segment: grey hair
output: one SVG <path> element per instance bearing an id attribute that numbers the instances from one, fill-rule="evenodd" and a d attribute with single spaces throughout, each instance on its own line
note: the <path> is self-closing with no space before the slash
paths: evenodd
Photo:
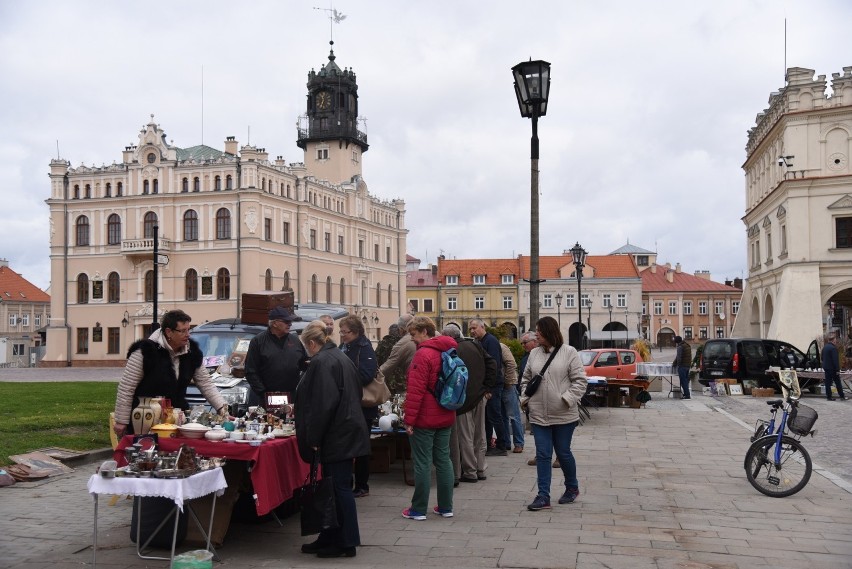
<path id="1" fill-rule="evenodd" d="M 479 327 L 480 326 L 484 328 L 486 327 L 485 323 L 482 319 L 478 318 L 474 318 L 469 321 L 469 325 L 470 324 L 476 323 Z"/>
<path id="2" fill-rule="evenodd" d="M 458 340 L 462 338 L 462 334 L 460 329 L 457 325 L 453 324 L 449 324 L 442 329 L 442 335 L 450 337 L 454 339 Z"/>
<path id="3" fill-rule="evenodd" d="M 521 337 L 521 341 L 523 342 L 535 340 L 537 341 L 537 335 L 535 332 L 531 331 L 526 331 Z"/>
<path id="4" fill-rule="evenodd" d="M 413 318 L 413 315 L 409 313 L 403 313 L 399 318 L 397 324 L 401 330 L 407 330 L 409 324 Z"/>

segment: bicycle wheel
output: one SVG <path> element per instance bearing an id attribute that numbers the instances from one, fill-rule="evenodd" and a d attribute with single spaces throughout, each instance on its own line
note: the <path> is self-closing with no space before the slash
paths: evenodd
<path id="1" fill-rule="evenodd" d="M 812 473 L 812 462 L 808 453 L 800 443 L 791 437 L 782 436 L 780 463 L 776 465 L 774 461 L 777 440 L 777 436 L 767 436 L 752 443 L 746 455 L 746 472 L 748 480 L 755 489 L 764 494 L 771 497 L 786 497 L 796 493 L 806 486 Z"/>

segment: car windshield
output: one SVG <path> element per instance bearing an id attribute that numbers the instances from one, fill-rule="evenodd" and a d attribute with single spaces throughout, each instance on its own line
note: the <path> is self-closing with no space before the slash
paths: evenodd
<path id="1" fill-rule="evenodd" d="M 231 331 L 199 331 L 192 334 L 192 339 L 197 342 L 204 355 L 204 365 L 207 367 L 214 367 L 222 364 L 235 352 L 247 352 L 249 341 L 254 337 L 255 333 Z"/>
<path id="2" fill-rule="evenodd" d="M 598 352 L 584 350 L 579 352 L 582 364 L 585 366 L 591 365 L 597 353 Z"/>

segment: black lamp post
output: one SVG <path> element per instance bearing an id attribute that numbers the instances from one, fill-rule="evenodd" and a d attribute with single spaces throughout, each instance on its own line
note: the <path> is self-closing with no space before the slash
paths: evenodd
<path id="1" fill-rule="evenodd" d="M 577 241 L 574 247 L 570 250 L 572 254 L 578 285 L 578 340 L 577 338 L 578 349 L 582 349 L 582 341 L 580 336 L 580 332 L 582 328 L 582 302 L 581 283 L 583 274 L 582 270 L 585 265 L 585 261 L 587 253 Z"/>
<path id="2" fill-rule="evenodd" d="M 610 342 L 610 348 L 614 347 L 613 339 L 612 318 L 612 310 L 613 308 L 611 302 L 610 303 L 608 307 L 609 317 L 609 323 L 610 337 L 611 335 Z"/>
<path id="3" fill-rule="evenodd" d="M 627 308 L 625 308 L 625 348 L 629 348 L 629 324 L 628 326 L 629 318 L 629 312 Z"/>
<path id="4" fill-rule="evenodd" d="M 558 317 L 558 323 L 561 331 L 561 304 L 562 298 L 563 298 L 561 293 L 557 293 L 555 296 L 556 303 L 557 307 Z"/>
<path id="5" fill-rule="evenodd" d="M 129 315 L 128 311 L 125 311 L 124 314 L 123 318 L 121 322 L 122 327 L 126 328 L 129 323 Z"/>
<path id="6" fill-rule="evenodd" d="M 546 115 L 550 84 L 550 63 L 541 60 L 533 61 L 518 63 L 512 69 L 515 91 L 521 116 L 532 120 L 531 154 L 531 217 L 530 238 L 531 242 L 530 255 L 530 326 L 534 327 L 539 318 L 539 300 L 540 296 L 539 263 L 539 180 L 538 172 L 539 144 L 537 129 L 538 117 Z"/>
<path id="7" fill-rule="evenodd" d="M 588 303 L 587 304 L 588 315 L 587 322 L 587 328 L 589 336 L 589 342 L 587 346 L 585 347 L 591 347 L 591 342 L 590 338 L 591 336 L 591 332 L 590 317 L 592 305 L 592 299 L 589 299 Z"/>

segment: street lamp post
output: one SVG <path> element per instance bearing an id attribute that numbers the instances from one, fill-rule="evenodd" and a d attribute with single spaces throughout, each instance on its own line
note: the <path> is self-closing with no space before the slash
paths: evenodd
<path id="1" fill-rule="evenodd" d="M 587 346 L 585 347 L 590 347 L 590 341 L 591 329 L 590 318 L 592 306 L 592 299 L 589 299 L 588 303 L 587 304 L 588 315 L 587 324 L 587 328 L 589 335 L 589 342 Z"/>
<path id="2" fill-rule="evenodd" d="M 560 330 L 561 330 L 561 304 L 562 298 L 563 298 L 561 293 L 557 293 L 555 296 L 556 303 L 557 307 L 558 317 L 558 322 Z"/>
<path id="3" fill-rule="evenodd" d="M 538 117 L 546 115 L 550 84 L 550 63 L 542 60 L 530 61 L 517 64 L 512 68 L 515 92 L 522 117 L 531 118 L 532 124 L 531 151 L 531 202 L 530 255 L 530 326 L 534 327 L 539 318 L 540 281 L 539 276 L 539 172 L 538 168 L 539 152 L 539 141 L 537 131 Z"/>
<path id="4" fill-rule="evenodd" d="M 578 332 L 577 347 L 582 350 L 582 340 L 580 336 L 580 333 L 582 329 L 582 302 L 581 283 L 583 274 L 582 270 L 585 265 L 585 261 L 587 253 L 577 241 L 574 247 L 570 250 L 572 254 L 578 285 Z"/>
<path id="5" fill-rule="evenodd" d="M 611 302 L 608 307 L 609 316 L 609 320 L 610 342 L 610 348 L 614 347 L 613 337 L 612 320 L 612 308 Z"/>
<path id="6" fill-rule="evenodd" d="M 625 348 L 629 348 L 629 312 L 625 307 Z"/>

